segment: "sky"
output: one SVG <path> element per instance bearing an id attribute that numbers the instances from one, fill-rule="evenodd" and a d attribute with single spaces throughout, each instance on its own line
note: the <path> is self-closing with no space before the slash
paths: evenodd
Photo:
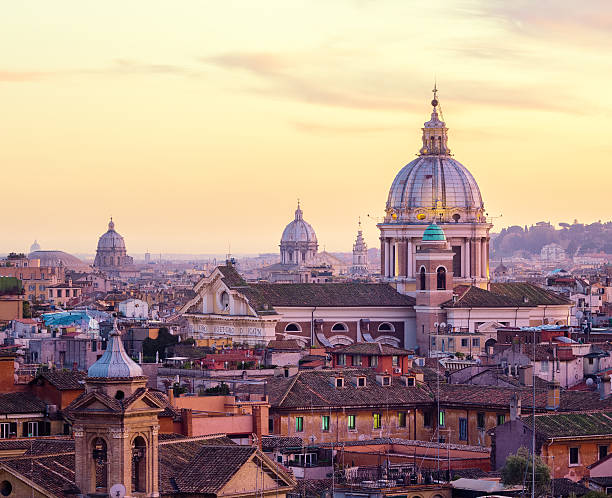
<path id="1" fill-rule="evenodd" d="M 306 220 L 315 228 L 321 250 L 350 251 L 361 216 L 366 241 L 372 247 L 378 244 L 377 222 L 382 217 L 392 178 L 419 152 L 422 123 L 429 119 L 432 85 L 436 79 L 453 154 L 476 178 L 495 231 L 513 224 L 610 220 L 612 95 L 607 91 L 612 75 L 612 1 L 526 0 L 407 1 L 403 0 L 155 1 L 41 0 L 3 3 L 0 62 L 0 187 L 5 205 L 0 223 L 0 252 L 27 250 L 35 238 L 44 248 L 91 254 L 111 215 L 130 253 L 243 253 L 276 252 L 284 226 L 291 220 L 299 197 Z"/>

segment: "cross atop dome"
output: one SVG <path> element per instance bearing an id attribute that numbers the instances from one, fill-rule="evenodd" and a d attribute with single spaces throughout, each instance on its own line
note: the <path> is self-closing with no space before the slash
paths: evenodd
<path id="1" fill-rule="evenodd" d="M 437 84 L 434 84 L 433 93 L 433 99 L 431 102 L 433 109 L 430 120 L 424 124 L 422 139 L 423 141 L 423 146 L 420 150 L 420 155 L 450 155 L 450 150 L 447 143 L 447 129 L 444 122 L 439 118 L 438 113 L 439 102 L 437 94 L 438 93 Z"/>

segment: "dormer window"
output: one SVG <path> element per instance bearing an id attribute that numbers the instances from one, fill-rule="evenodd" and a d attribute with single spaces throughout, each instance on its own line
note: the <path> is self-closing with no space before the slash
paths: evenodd
<path id="1" fill-rule="evenodd" d="M 414 387 L 416 382 L 414 377 L 407 377 L 406 380 L 406 385 L 409 387 Z"/>
<path id="2" fill-rule="evenodd" d="M 390 386 L 391 384 L 391 376 L 386 374 L 384 375 L 376 375 L 377 381 L 381 386 Z"/>
<path id="3" fill-rule="evenodd" d="M 335 387 L 338 388 L 343 388 L 344 386 L 344 378 L 340 377 L 336 377 L 335 380 Z"/>
<path id="4" fill-rule="evenodd" d="M 360 387 L 365 387 L 366 385 L 366 378 L 364 377 L 357 377 L 357 386 Z"/>

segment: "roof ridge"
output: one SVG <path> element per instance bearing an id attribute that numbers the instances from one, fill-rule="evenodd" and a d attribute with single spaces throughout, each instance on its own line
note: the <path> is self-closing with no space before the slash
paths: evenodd
<path id="1" fill-rule="evenodd" d="M 301 374 L 303 372 L 299 371 L 298 371 L 294 378 L 279 401 L 277 404 L 280 407 L 287 397 L 289 393 L 293 388 L 298 378 Z"/>
<path id="2" fill-rule="evenodd" d="M 213 433 L 215 434 L 210 434 L 199 436 L 188 436 L 179 438 L 163 440 L 164 441 L 158 441 L 158 444 L 161 445 L 174 444 L 187 441 L 196 441 L 214 439 L 222 437 L 227 437 L 227 433 Z M 230 444 L 226 446 L 231 446 Z"/>

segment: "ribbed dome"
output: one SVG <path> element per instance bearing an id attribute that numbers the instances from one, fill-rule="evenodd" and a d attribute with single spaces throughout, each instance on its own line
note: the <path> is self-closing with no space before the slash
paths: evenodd
<path id="1" fill-rule="evenodd" d="M 428 226 L 424 232 L 422 240 L 425 242 L 430 241 L 446 241 L 446 237 L 444 232 L 442 228 L 434 222 Z"/>
<path id="2" fill-rule="evenodd" d="M 112 331 L 110 334 L 110 339 L 105 352 L 88 370 L 88 377 L 101 378 L 126 378 L 143 376 L 142 368 L 129 357 L 125 351 L 123 345 L 117 326 L 116 319 Z"/>
<path id="3" fill-rule="evenodd" d="M 281 239 L 281 243 L 286 242 L 312 242 L 316 243 L 317 241 L 316 235 L 314 230 L 310 224 L 303 220 L 303 214 L 298 203 L 298 206 L 295 212 L 295 219 L 288 224 L 284 230 Z"/>
<path id="4" fill-rule="evenodd" d="M 471 173 L 458 161 L 448 156 L 429 156 L 420 156 L 408 164 L 398 173 L 393 182 L 388 196 L 387 209 L 393 209 L 399 212 L 418 208 L 431 209 L 439 208 L 448 209 L 457 208 L 471 210 L 482 210 L 484 206 L 479 188 Z"/>
<path id="5" fill-rule="evenodd" d="M 99 239 L 97 249 L 125 249 L 125 243 L 123 238 L 120 234 L 115 231 L 114 227 L 114 223 L 111 218 L 108 227 L 108 231 L 102 235 Z"/>

